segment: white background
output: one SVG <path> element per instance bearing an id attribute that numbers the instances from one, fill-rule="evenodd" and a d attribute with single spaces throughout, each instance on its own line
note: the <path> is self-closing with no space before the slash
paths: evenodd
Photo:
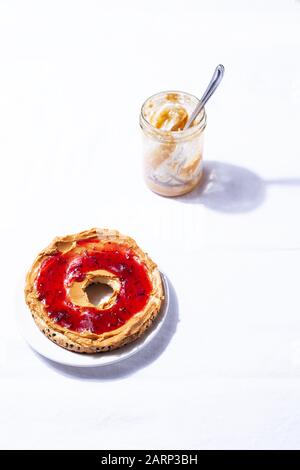
<path id="1" fill-rule="evenodd" d="M 299 298 L 300 242 L 300 151 L 299 138 L 300 104 L 300 2 L 295 0 L 192 0 L 28 1 L 0 0 L 0 32 L 1 294 L 0 364 L 1 368 L 1 448 L 158 448 L 163 449 L 190 448 L 300 448 L 300 321 Z M 102 369 L 80 370 L 59 366 L 42 359 L 28 347 L 14 327 L 16 301 L 22 296 L 23 278 L 36 254 L 56 236 L 83 230 L 94 226 L 115 228 L 134 237 L 167 275 L 172 286 L 172 308 L 161 334 L 143 352 L 123 363 Z M 141 177 L 141 147 L 138 119 L 140 105 L 150 94 L 167 89 L 178 89 L 200 95 L 218 62 L 226 67 L 224 82 L 207 107 L 208 121 L 204 153 L 211 181 L 202 189 L 180 199 L 161 198 L 147 190 Z"/>

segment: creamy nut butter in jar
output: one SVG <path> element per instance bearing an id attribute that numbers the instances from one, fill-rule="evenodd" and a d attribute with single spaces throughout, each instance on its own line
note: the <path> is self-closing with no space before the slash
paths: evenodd
<path id="1" fill-rule="evenodd" d="M 184 129 L 185 124 L 199 102 L 196 97 L 187 93 L 176 91 L 168 91 L 156 94 L 147 99 L 141 108 L 140 123 L 143 133 L 143 155 L 144 175 L 146 183 L 151 190 L 163 196 L 179 196 L 192 190 L 201 181 L 203 161 L 203 135 L 206 124 L 206 114 L 204 108 L 189 129 Z"/>

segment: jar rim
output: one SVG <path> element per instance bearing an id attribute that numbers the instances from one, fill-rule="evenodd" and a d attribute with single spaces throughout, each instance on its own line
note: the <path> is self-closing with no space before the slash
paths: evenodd
<path id="1" fill-rule="evenodd" d="M 198 123 L 194 126 L 184 130 L 173 131 L 158 129 L 151 124 L 147 119 L 144 112 L 146 104 L 151 100 L 158 97 L 162 95 L 172 94 L 176 94 L 190 98 L 195 101 L 195 105 L 199 104 L 199 99 L 194 95 L 190 93 L 177 90 L 166 90 L 154 94 L 147 98 L 144 102 L 141 107 L 140 116 L 140 124 L 141 128 L 147 130 L 152 134 L 159 135 L 163 140 L 164 138 L 168 139 L 171 137 L 177 139 L 182 139 L 189 138 L 195 134 L 203 131 L 206 126 L 207 114 L 206 116 L 205 106 L 201 111 L 199 116 L 200 118 Z"/>

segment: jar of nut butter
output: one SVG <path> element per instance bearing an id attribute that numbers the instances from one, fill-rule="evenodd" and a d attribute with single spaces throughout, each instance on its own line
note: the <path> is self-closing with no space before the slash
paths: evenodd
<path id="1" fill-rule="evenodd" d="M 151 190 L 163 196 L 177 196 L 187 193 L 196 187 L 200 182 L 203 170 L 203 136 L 206 125 L 206 115 L 204 107 L 190 128 L 184 129 L 189 117 L 196 107 L 199 101 L 196 97 L 187 93 L 176 91 L 166 91 L 154 95 L 147 99 L 141 108 L 140 123 L 143 134 L 143 158 L 144 176 L 146 183 Z"/>

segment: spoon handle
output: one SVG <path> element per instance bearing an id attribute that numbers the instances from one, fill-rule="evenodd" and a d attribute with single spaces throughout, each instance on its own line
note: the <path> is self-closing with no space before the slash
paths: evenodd
<path id="1" fill-rule="evenodd" d="M 204 93 L 195 109 L 192 113 L 185 126 L 184 129 L 186 129 L 190 127 L 197 116 L 205 105 L 209 99 L 213 94 L 219 85 L 223 77 L 225 69 L 223 65 L 219 64 L 216 68 L 207 88 Z"/>

